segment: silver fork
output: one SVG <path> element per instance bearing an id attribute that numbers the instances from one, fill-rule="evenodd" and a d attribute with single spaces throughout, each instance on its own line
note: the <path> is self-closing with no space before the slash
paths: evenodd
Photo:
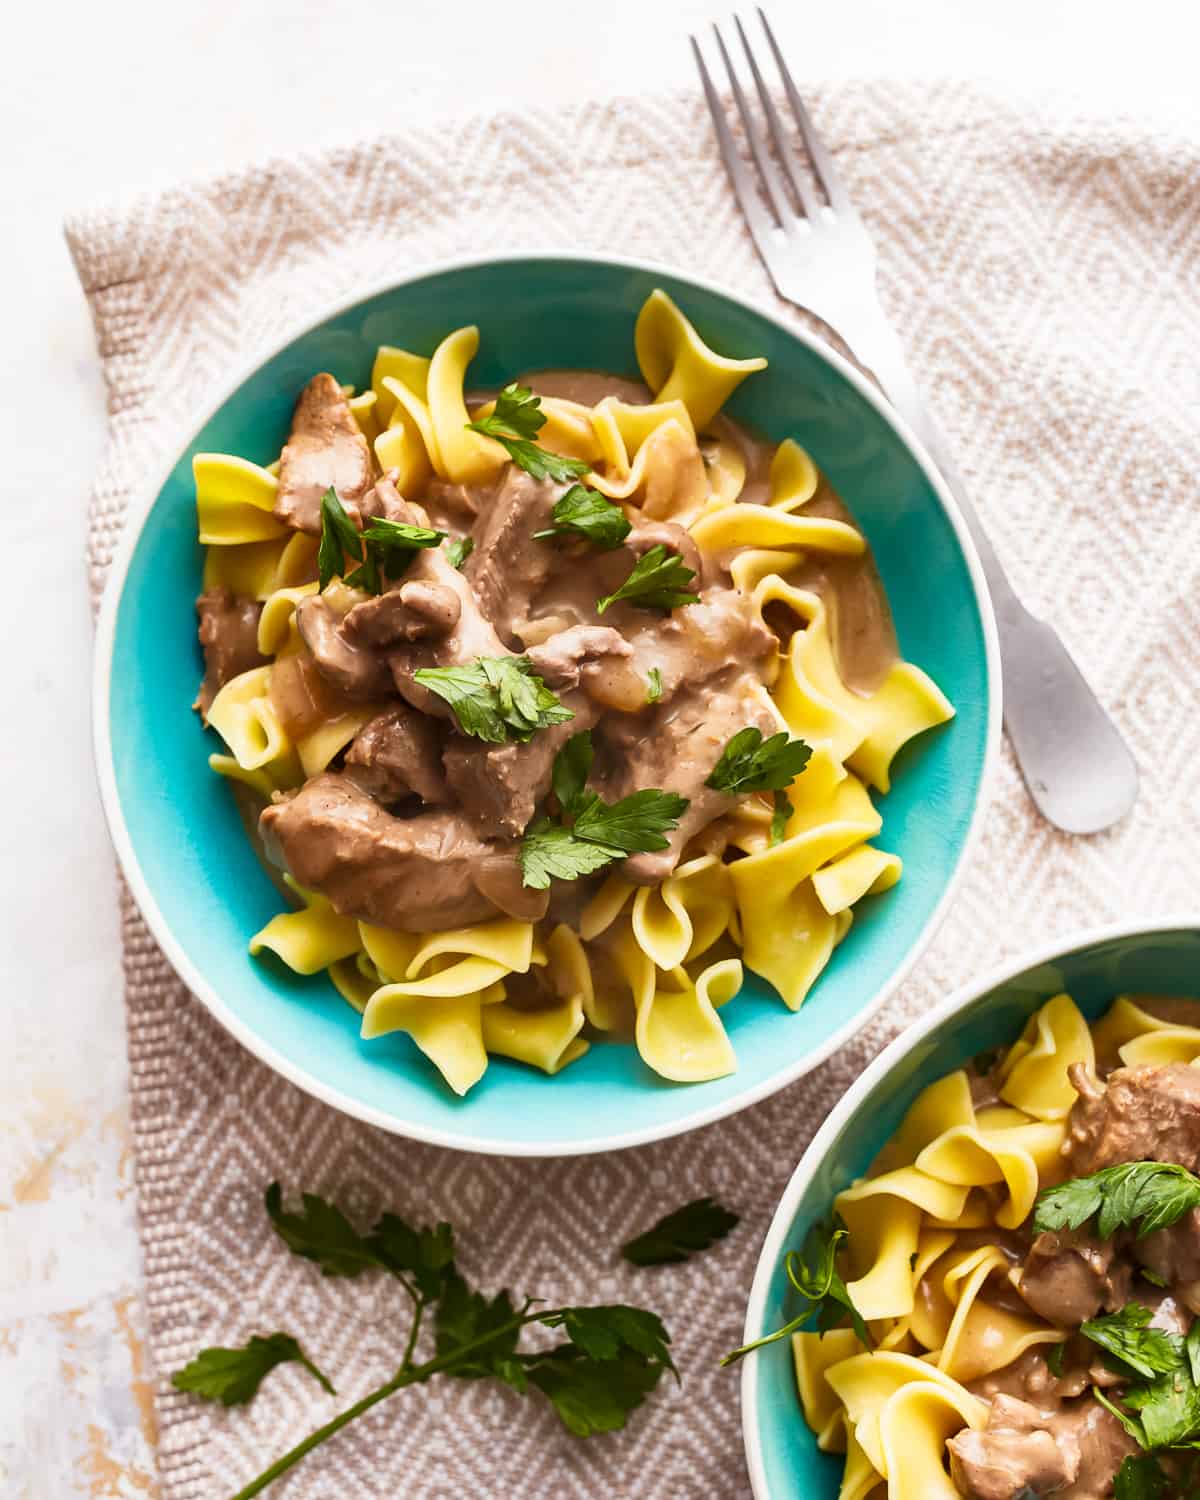
<path id="1" fill-rule="evenodd" d="M 719 27 L 712 28 L 758 177 L 742 160 L 696 37 L 691 41 L 724 163 L 755 245 L 780 296 L 815 315 L 837 333 L 878 380 L 888 398 L 918 436 L 956 500 L 978 552 L 997 617 L 1003 673 L 1004 723 L 1032 798 L 1044 817 L 1066 831 L 1079 834 L 1099 832 L 1121 818 L 1137 800 L 1138 772 L 1131 753 L 1052 626 L 1032 616 L 1017 597 L 967 495 L 966 486 L 911 374 L 902 345 L 876 298 L 876 250 L 800 97 L 762 9 L 757 11 L 795 122 L 795 132 L 782 120 L 740 20 L 734 22 L 752 77 L 766 129 L 753 116 Z M 795 133 L 801 141 L 818 195 L 796 151 Z"/>

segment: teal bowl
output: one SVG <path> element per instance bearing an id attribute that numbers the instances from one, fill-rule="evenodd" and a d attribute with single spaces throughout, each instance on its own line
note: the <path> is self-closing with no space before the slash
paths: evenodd
<path id="1" fill-rule="evenodd" d="M 782 1268 L 786 1250 L 800 1247 L 811 1226 L 828 1218 L 835 1196 L 865 1172 L 922 1089 L 983 1051 L 1015 1041 L 1031 1014 L 1047 999 L 1066 990 L 1089 1019 L 1097 1018 L 1117 995 L 1128 992 L 1188 996 L 1200 994 L 1200 916 L 1151 927 L 1124 926 L 1077 934 L 957 992 L 883 1051 L 848 1090 L 810 1144 L 785 1190 L 767 1235 L 752 1285 L 745 1327 L 745 1343 L 762 1336 L 799 1313 L 799 1304 Z M 748 1465 L 756 1500 L 837 1500 L 843 1458 L 821 1453 L 802 1416 L 787 1339 L 747 1357 L 742 1370 L 742 1419 Z"/>
<path id="2" fill-rule="evenodd" d="M 867 382 L 819 342 L 725 291 L 646 265 L 557 255 L 458 263 L 379 289 L 335 310 L 280 346 L 229 387 L 133 511 L 109 582 L 98 631 L 94 693 L 94 735 L 102 795 L 114 843 L 133 893 L 159 945 L 187 985 L 244 1045 L 297 1085 L 350 1114 L 407 1136 L 464 1149 L 508 1154 L 563 1155 L 625 1147 L 691 1129 L 759 1100 L 816 1065 L 861 1026 L 907 973 L 944 912 L 977 830 L 980 800 L 999 734 L 999 679 L 993 622 L 979 566 L 956 509 L 915 442 Z M 470 377 L 483 386 L 538 367 L 577 366 L 636 376 L 632 329 L 641 303 L 659 285 L 672 295 L 714 347 L 733 356 L 766 355 L 771 367 L 742 385 L 728 409 L 775 440 L 797 437 L 848 500 L 878 558 L 905 655 L 927 670 L 956 704 L 957 718 L 907 749 L 885 804 L 884 845 L 904 857 L 905 877 L 895 891 L 867 901 L 804 1008 L 794 1015 L 754 977 L 723 1014 L 739 1061 L 735 1075 L 693 1087 L 667 1083 L 645 1068 L 632 1045 L 600 1044 L 554 1079 L 499 1058 L 465 1100 L 454 1096 L 406 1036 L 362 1042 L 357 1017 L 323 976 L 306 981 L 247 957 L 246 941 L 279 907 L 279 897 L 244 836 L 229 789 L 206 765 L 215 742 L 188 707 L 201 669 L 191 604 L 201 577 L 191 465 L 193 454 L 217 449 L 267 464 L 279 454 L 297 391 L 315 370 L 329 369 L 345 382 L 368 384 L 374 349 L 384 341 L 428 352 L 446 331 L 472 321 L 481 326 L 481 348 Z"/>

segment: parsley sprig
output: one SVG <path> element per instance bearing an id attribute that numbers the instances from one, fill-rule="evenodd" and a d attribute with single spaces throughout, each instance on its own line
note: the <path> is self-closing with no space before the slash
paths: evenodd
<path id="1" fill-rule="evenodd" d="M 547 890 L 552 879 L 574 880 L 633 854 L 668 848 L 666 833 L 676 828 L 689 799 L 657 789 L 643 789 L 610 804 L 585 785 L 594 759 L 590 733 L 586 731 L 573 736 L 556 756 L 551 784 L 565 822 L 545 816 L 532 823 L 524 834 L 519 855 L 525 887 Z"/>
<path id="2" fill-rule="evenodd" d="M 305 1355 L 298 1341 L 289 1334 L 278 1332 L 265 1337 L 254 1335 L 245 1346 L 236 1348 L 212 1347 L 205 1349 L 171 1378 L 175 1388 L 230 1406 L 242 1404 L 252 1399 L 266 1375 L 281 1363 L 297 1362 L 310 1373 L 328 1394 L 336 1395 L 335 1388 L 324 1374 Z"/>
<path id="3" fill-rule="evenodd" d="M 847 1317 L 861 1344 L 869 1348 L 872 1342 L 866 1325 L 853 1303 L 836 1263 L 838 1247 L 848 1234 L 844 1225 L 835 1217 L 831 1225 L 815 1225 L 806 1236 L 802 1251 L 789 1250 L 785 1258 L 785 1270 L 788 1280 L 805 1304 L 799 1314 L 774 1332 L 732 1351 L 720 1360 L 723 1367 L 735 1363 L 751 1351 L 785 1338 L 813 1323 L 816 1330 L 823 1333 L 837 1326 Z"/>
<path id="4" fill-rule="evenodd" d="M 668 610 L 698 602 L 700 596 L 690 588 L 696 575 L 679 554 L 669 550 L 664 544 L 657 544 L 649 549 L 638 559 L 626 580 L 616 591 L 599 599 L 596 605 L 597 612 L 602 615 L 612 603 L 623 600 L 639 608 Z"/>
<path id="5" fill-rule="evenodd" d="M 1151 1326 L 1151 1310 L 1133 1301 L 1118 1311 L 1089 1319 L 1081 1325 L 1080 1332 L 1104 1351 L 1117 1371 L 1128 1378 L 1150 1379 L 1173 1370 L 1179 1365 L 1183 1341 L 1179 1336 Z"/>
<path id="6" fill-rule="evenodd" d="M 392 1213 L 384 1214 L 367 1234 L 359 1232 L 337 1206 L 313 1194 L 304 1194 L 301 1211 L 285 1211 L 278 1183 L 270 1185 L 265 1205 L 276 1231 L 293 1252 L 311 1261 L 325 1276 L 353 1277 L 372 1272 L 387 1273 L 401 1286 L 412 1304 L 412 1321 L 396 1374 L 277 1459 L 232 1498 L 251 1500 L 345 1426 L 402 1389 L 443 1375 L 463 1379 L 495 1379 L 522 1395 L 534 1390 L 542 1392 L 568 1430 L 580 1437 L 620 1429 L 669 1371 L 678 1379 L 667 1330 L 654 1312 L 621 1304 L 543 1308 L 533 1296 L 516 1299 L 505 1289 L 489 1297 L 470 1286 L 455 1266 L 453 1230 L 446 1224 L 417 1229 Z M 241 1349 L 205 1349 L 171 1378 L 176 1388 L 231 1406 L 250 1401 L 271 1369 L 289 1360 L 301 1363 L 332 1394 L 334 1389 L 288 1333 L 252 1337 Z M 531 1323 L 562 1332 L 563 1340 L 549 1349 L 522 1350 L 521 1331 Z M 434 1353 L 418 1361 L 417 1352 L 425 1318 L 432 1320 Z"/>
<path id="7" fill-rule="evenodd" d="M 806 766 L 812 754 L 811 747 L 804 741 L 790 738 L 783 730 L 764 740 L 761 730 L 750 725 L 731 736 L 705 784 L 710 788 L 735 796 L 761 790 L 783 791 Z"/>
<path id="8" fill-rule="evenodd" d="M 574 484 L 553 506 L 551 527 L 533 533 L 534 539 L 554 538 L 566 535 L 581 536 L 602 550 L 612 550 L 621 544 L 632 529 L 630 522 L 621 508 L 600 493 L 581 484 Z"/>
<path id="9" fill-rule="evenodd" d="M 1114 1481 L 1114 1500 L 1200 1500 L 1200 1454 L 1193 1451 L 1186 1456 L 1176 1455 L 1183 1469 L 1170 1477 L 1154 1454 L 1126 1455 Z"/>
<path id="10" fill-rule="evenodd" d="M 571 720 L 574 716 L 533 670 L 533 664 L 528 656 L 481 658 L 464 666 L 418 669 L 412 677 L 451 706 L 463 734 L 496 744 L 528 741 L 537 730 Z"/>
<path id="11" fill-rule="evenodd" d="M 342 576 L 347 584 L 373 594 L 381 593 L 389 579 L 400 576 L 410 563 L 415 551 L 438 546 L 447 533 L 441 531 L 380 518 L 372 519 L 360 534 L 331 486 L 321 500 L 322 531 L 318 551 L 319 589 L 324 590 L 335 576 Z M 350 561 L 360 563 L 359 567 L 348 573 L 347 566 Z"/>
<path id="12" fill-rule="evenodd" d="M 448 543 L 445 550 L 447 559 L 454 568 L 461 571 L 475 547 L 474 537 L 466 536 L 455 539 Z"/>
<path id="13" fill-rule="evenodd" d="M 1100 1239 L 1109 1239 L 1119 1228 L 1136 1227 L 1138 1238 L 1174 1224 L 1200 1205 L 1200 1177 L 1176 1164 L 1143 1161 L 1115 1165 L 1044 1190 L 1037 1199 L 1033 1221 L 1034 1232 L 1078 1229 L 1095 1217 L 1095 1232 Z"/>
<path id="14" fill-rule="evenodd" d="M 1132 1302 L 1116 1312 L 1087 1320 L 1079 1331 L 1101 1349 L 1106 1363 L 1126 1383 L 1120 1393 L 1121 1406 L 1099 1389 L 1093 1388 L 1093 1396 L 1114 1416 L 1145 1451 L 1197 1446 L 1200 1441 L 1200 1323 L 1194 1324 L 1186 1337 L 1152 1327 L 1149 1308 Z M 1137 1495 L 1136 1481 L 1156 1475 L 1153 1467 L 1141 1464 L 1130 1471 L 1123 1482 L 1125 1494 Z"/>
<path id="15" fill-rule="evenodd" d="M 738 1215 L 731 1212 L 711 1197 L 707 1196 L 693 1201 L 664 1216 L 649 1228 L 625 1243 L 621 1248 L 622 1257 L 633 1264 L 642 1267 L 682 1263 L 690 1259 L 693 1254 L 708 1248 L 731 1232 L 740 1221 Z"/>
<path id="16" fill-rule="evenodd" d="M 503 388 L 497 398 L 493 412 L 481 419 L 467 423 L 467 427 L 495 440 L 506 450 L 511 460 L 537 480 L 549 479 L 557 483 L 568 483 L 588 472 L 590 466 L 585 462 L 549 452 L 533 442 L 547 420 L 541 409 L 541 399 L 530 389 L 513 382 Z"/>

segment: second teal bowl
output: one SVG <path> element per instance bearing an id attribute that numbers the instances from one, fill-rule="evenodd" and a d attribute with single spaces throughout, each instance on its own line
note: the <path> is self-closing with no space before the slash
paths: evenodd
<path id="1" fill-rule="evenodd" d="M 786 1250 L 801 1247 L 810 1228 L 829 1217 L 835 1196 L 866 1171 L 921 1090 L 982 1052 L 1016 1041 L 1031 1014 L 1049 998 L 1066 990 L 1090 1020 L 1099 1016 L 1122 992 L 1190 996 L 1200 994 L 1200 918 L 1153 928 L 1127 927 L 1082 934 L 962 990 L 882 1052 L 841 1100 L 807 1150 L 784 1193 L 764 1244 L 748 1304 L 744 1342 L 754 1340 L 796 1316 L 800 1308 L 782 1267 Z M 742 1375 L 742 1416 L 748 1463 L 756 1500 L 837 1500 L 844 1459 L 820 1452 L 801 1414 L 789 1341 L 783 1340 L 746 1358 Z"/>

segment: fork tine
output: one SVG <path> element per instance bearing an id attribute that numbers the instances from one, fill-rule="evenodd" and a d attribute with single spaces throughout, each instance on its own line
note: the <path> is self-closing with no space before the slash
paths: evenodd
<path id="1" fill-rule="evenodd" d="M 718 26 L 714 23 L 712 30 L 726 70 L 735 104 L 739 113 L 749 146 L 760 175 L 768 202 L 780 227 L 792 216 L 781 177 L 765 150 L 765 142 L 751 115 L 737 75 Z"/>
<path id="2" fill-rule="evenodd" d="M 760 21 L 774 56 L 778 70 L 815 172 L 817 180 L 831 206 L 841 211 L 852 210 L 852 205 L 834 165 L 832 158 L 822 142 L 791 76 L 764 11 L 759 6 L 758 13 Z"/>
<path id="3" fill-rule="evenodd" d="M 765 260 L 770 250 L 770 233 L 773 226 L 761 202 L 749 172 L 738 153 L 721 105 L 694 34 L 690 40 L 724 164 L 752 236 Z"/>
<path id="4" fill-rule="evenodd" d="M 735 15 L 734 20 L 746 58 L 753 76 L 761 106 L 766 117 L 778 158 L 806 216 L 813 217 L 818 207 L 815 197 L 793 149 L 784 131 L 772 98 L 767 88 L 739 17 Z"/>

